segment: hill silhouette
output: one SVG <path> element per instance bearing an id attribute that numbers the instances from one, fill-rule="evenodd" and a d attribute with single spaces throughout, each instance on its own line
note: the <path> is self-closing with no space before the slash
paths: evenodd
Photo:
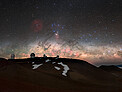
<path id="1" fill-rule="evenodd" d="M 72 59 L 61 58 L 51 57 L 45 57 L 47 58 L 41 57 L 34 57 L 36 58 L 18 59 L 1 60 L 0 67 L 0 92 L 42 92 L 40 91 L 47 92 L 93 92 L 121 92 L 122 88 L 121 89 L 122 86 L 121 79 L 111 73 L 100 67 L 99 68 L 87 62 L 82 60 Z"/>

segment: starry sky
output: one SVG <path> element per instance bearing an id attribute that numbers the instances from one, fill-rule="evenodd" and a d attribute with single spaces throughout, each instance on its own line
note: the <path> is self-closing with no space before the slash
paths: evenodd
<path id="1" fill-rule="evenodd" d="M 108 64 L 122 64 L 122 0 L 0 0 L 0 57 L 9 58 L 11 54 L 15 54 L 17 58 L 25 58 L 30 57 L 30 53 L 35 53 L 37 57 L 45 55 L 54 57 L 54 56 L 58 55 L 61 57 L 77 59 L 85 60 L 95 65 Z"/>

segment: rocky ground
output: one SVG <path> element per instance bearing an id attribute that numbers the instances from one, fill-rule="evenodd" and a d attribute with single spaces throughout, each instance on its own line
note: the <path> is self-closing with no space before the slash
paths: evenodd
<path id="1" fill-rule="evenodd" d="M 50 58 L 44 58 L 40 57 L 40 58 L 29 59 L 25 59 L 11 60 L 0 59 L 0 92 L 58 92 L 56 91 L 61 92 L 121 92 L 122 88 L 122 69 L 116 70 L 119 68 L 106 68 L 102 66 L 103 67 L 96 67 L 92 65 L 85 61 L 72 59 L 58 58 L 54 58 L 48 57 Z M 114 69 L 115 69 L 115 71 L 111 70 Z"/>

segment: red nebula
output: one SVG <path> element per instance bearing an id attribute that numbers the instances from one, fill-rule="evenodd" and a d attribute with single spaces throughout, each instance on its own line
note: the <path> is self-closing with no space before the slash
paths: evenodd
<path id="1" fill-rule="evenodd" d="M 40 19 L 35 19 L 32 23 L 31 27 L 34 32 L 38 32 L 42 30 L 42 25 L 43 27 L 42 22 Z"/>

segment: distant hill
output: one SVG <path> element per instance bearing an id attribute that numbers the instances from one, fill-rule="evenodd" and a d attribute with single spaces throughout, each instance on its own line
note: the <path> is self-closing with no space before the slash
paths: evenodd
<path id="1" fill-rule="evenodd" d="M 113 65 L 105 66 L 107 65 L 103 65 L 98 68 L 100 68 L 104 70 L 109 72 L 114 71 L 122 71 L 122 69 L 118 68 L 117 66 Z"/>
<path id="2" fill-rule="evenodd" d="M 116 65 L 117 67 L 122 69 L 122 65 Z"/>
<path id="3" fill-rule="evenodd" d="M 115 65 L 111 65 L 107 66 L 103 65 L 99 67 L 101 69 L 111 74 L 116 77 L 116 79 L 120 82 L 122 82 L 122 69 L 118 67 Z"/>
<path id="4" fill-rule="evenodd" d="M 122 83 L 118 79 L 118 77 L 109 72 L 102 66 L 98 68 L 99 67 L 94 66 L 89 63 L 85 61 L 75 59 L 71 59 L 51 57 L 43 58 L 45 57 L 35 57 L 37 58 L 18 59 L 13 59 L 5 60 L 6 64 L 0 66 L 0 92 L 42 92 L 40 91 L 47 92 L 92 92 L 121 92 L 122 88 Z M 112 68 L 113 70 L 117 68 Z"/>

